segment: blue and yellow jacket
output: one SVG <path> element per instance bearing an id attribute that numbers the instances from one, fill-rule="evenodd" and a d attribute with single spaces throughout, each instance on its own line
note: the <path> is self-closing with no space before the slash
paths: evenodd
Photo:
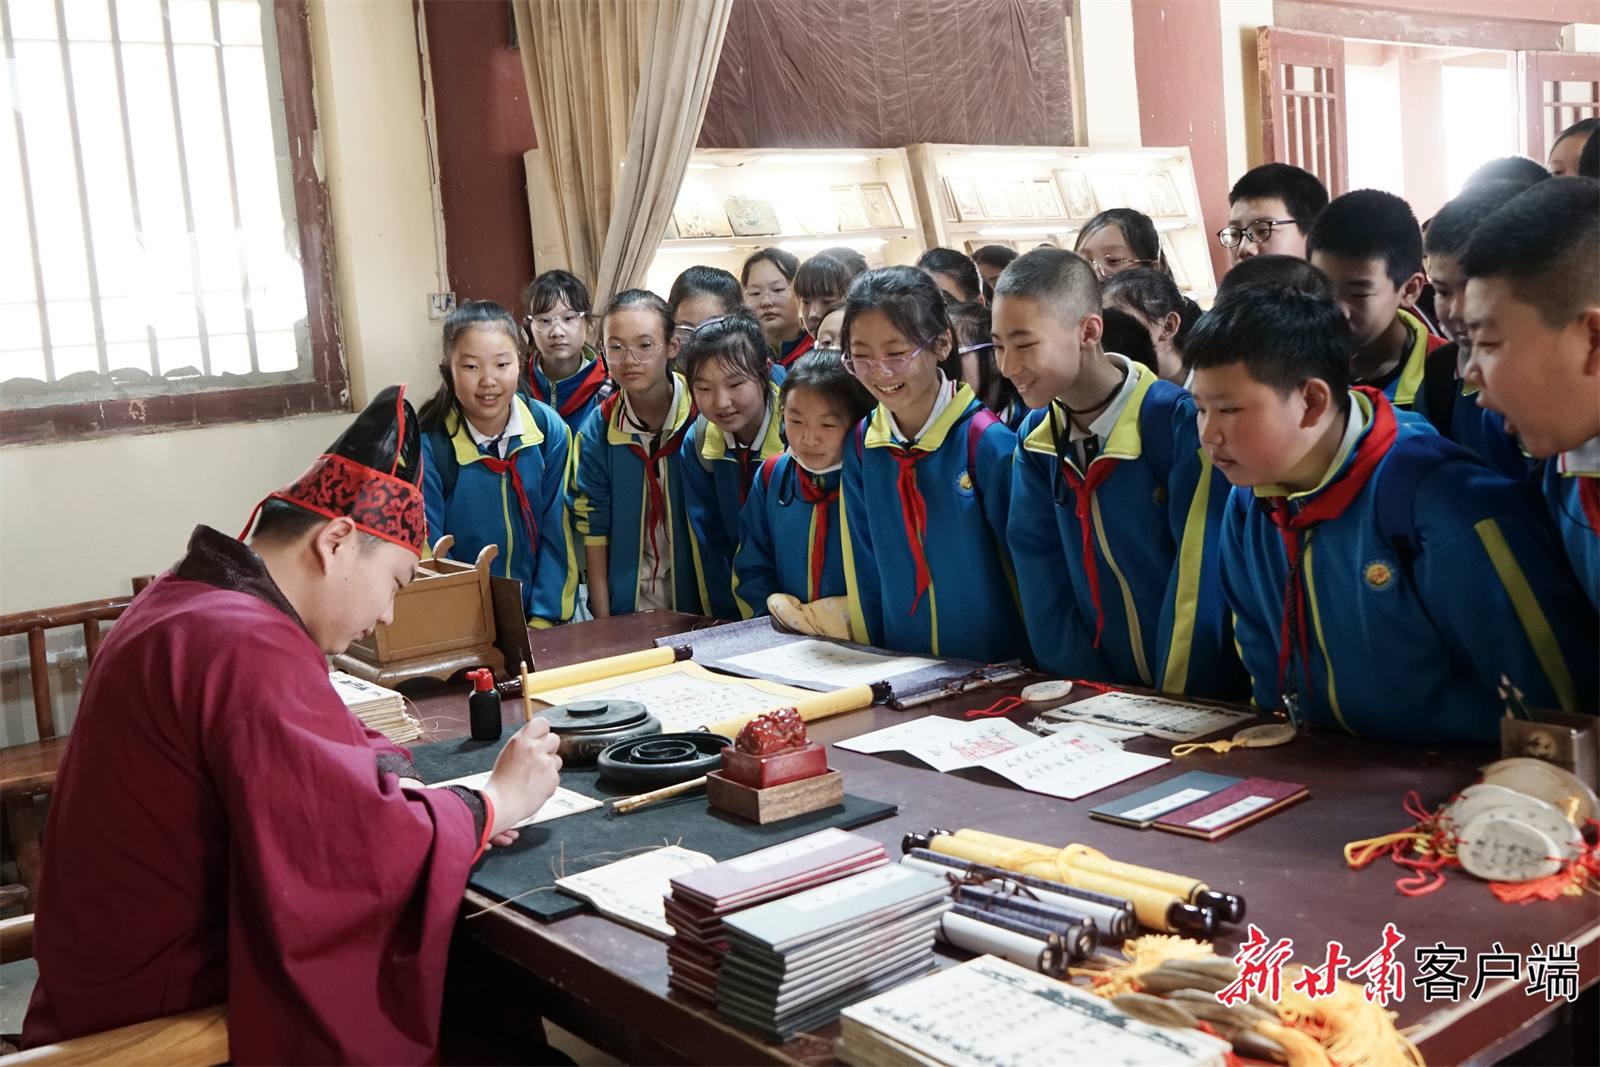
<path id="1" fill-rule="evenodd" d="M 1402 360 L 1399 372 L 1383 389 L 1383 394 L 1397 408 L 1403 411 L 1411 411 L 1423 389 L 1428 353 L 1447 343 L 1445 339 L 1430 332 L 1428 325 L 1415 315 L 1404 309 L 1398 309 L 1397 316 L 1412 329 L 1413 343 Z"/>
<path id="2" fill-rule="evenodd" d="M 1428 353 L 1426 376 L 1423 386 L 1416 391 L 1413 411 L 1424 418 L 1442 435 L 1460 444 L 1477 456 L 1486 466 L 1516 481 L 1529 477 L 1531 462 L 1516 440 L 1505 432 L 1503 415 L 1478 405 L 1479 389 L 1457 374 L 1458 346 L 1452 342 L 1438 347 Z M 1448 394 L 1449 411 L 1435 411 L 1433 397 Z"/>
<path id="3" fill-rule="evenodd" d="M 640 565 L 645 544 L 649 486 L 643 459 L 628 446 L 638 444 L 637 437 L 621 428 L 623 395 L 619 391 L 592 412 L 574 441 L 574 473 L 569 498 L 577 532 L 585 546 L 607 546 L 609 601 L 612 615 L 632 613 L 637 607 Z M 663 448 L 675 436 L 679 438 L 665 462 L 667 475 L 662 481 L 670 533 L 672 568 L 672 608 L 698 615 L 706 611 L 698 584 L 695 543 L 687 523 L 683 500 L 681 439 L 697 414 L 683 379 L 674 373 L 679 399 L 664 431 Z"/>
<path id="4" fill-rule="evenodd" d="M 968 422 L 983 406 L 965 384 L 915 446 L 924 453 L 914 464 L 915 483 L 927 510 L 923 547 L 932 583 L 918 599 L 915 566 L 898 488 L 899 467 L 890 450 L 894 446 L 888 411 L 881 406 L 847 437 L 842 475 L 841 537 L 853 635 L 856 641 L 906 652 L 965 658 L 988 663 L 1029 656 L 1005 534 L 1015 434 L 997 420 L 984 428 L 976 446 L 976 471 L 968 470 Z"/>
<path id="5" fill-rule="evenodd" d="M 558 382 L 551 383 L 536 358 L 530 361 L 530 376 L 533 396 L 555 408 L 572 433 L 577 433 L 592 412 L 606 395 L 605 385 L 608 377 L 606 367 L 592 347 L 586 345 L 583 350 L 583 362 L 578 372 Z"/>
<path id="6" fill-rule="evenodd" d="M 768 400 L 769 410 L 765 437 L 741 459 L 738 450 L 730 449 L 724 432 L 702 415 L 691 426 L 683 441 L 683 497 L 689 525 L 696 541 L 698 580 L 711 616 L 735 620 L 743 617 L 733 595 L 731 566 L 740 539 L 740 516 L 750 482 L 754 480 L 764 459 L 782 453 L 785 447 L 780 436 L 781 420 L 778 414 L 778 385 L 770 384 Z"/>
<path id="7" fill-rule="evenodd" d="M 789 594 L 804 602 L 847 594 L 840 537 L 839 500 L 841 470 L 814 476 L 799 465 L 788 452 L 767 459 L 756 478 L 740 516 L 740 540 L 733 564 L 733 589 L 742 618 L 767 614 L 766 598 L 776 592 Z M 807 498 L 807 489 L 822 500 L 814 503 Z"/>
<path id="8" fill-rule="evenodd" d="M 1408 569 L 1378 530 L 1378 505 L 1395 451 L 1391 445 L 1367 483 L 1342 513 L 1310 529 L 1303 552 L 1309 664 L 1294 656 L 1300 711 L 1313 724 L 1413 743 L 1495 742 L 1503 709 L 1495 691 L 1504 673 L 1539 707 L 1591 711 L 1595 708 L 1597 620 L 1594 607 L 1585 601 L 1531 489 L 1465 459 L 1441 461 L 1416 482 L 1411 511 L 1420 549 Z M 1256 705 L 1276 708 L 1288 565 L 1284 539 L 1249 488 L 1233 489 L 1222 528 L 1222 580 Z M 1329 477 L 1315 489 L 1287 497 L 1290 508 L 1299 511 L 1349 472 L 1356 448 L 1338 458 Z M 1400 417 L 1395 442 L 1433 431 L 1422 421 Z M 1353 390 L 1351 399 L 1369 416 L 1360 438 L 1372 433 L 1372 402 Z"/>
<path id="9" fill-rule="evenodd" d="M 1543 473 L 1543 488 L 1545 496 L 1560 533 L 1567 555 L 1585 593 L 1593 604 L 1600 608 L 1600 462 L 1563 462 L 1564 456 L 1554 456 L 1546 461 Z"/>
<path id="10" fill-rule="evenodd" d="M 491 566 L 495 573 L 521 581 L 524 613 L 532 627 L 543 627 L 569 620 L 573 612 L 579 569 L 575 544 L 566 509 L 571 435 L 555 411 L 545 404 L 515 396 L 525 433 L 510 440 L 506 458 L 513 460 L 536 524 L 537 545 L 530 547 L 526 526 L 509 470 L 496 475 L 481 460 L 494 457 L 479 448 L 456 410 L 446 414 L 444 428 L 452 447 L 458 471 L 451 496 L 445 499 L 432 434 L 423 434 L 423 488 L 430 543 L 447 533 L 455 538 L 450 557 L 470 563 L 487 544 L 499 545 L 499 554 Z"/>
<path id="11" fill-rule="evenodd" d="M 1114 463 L 1114 469 L 1091 494 L 1089 522 L 1103 624 L 1096 649 L 1097 612 L 1087 570 L 1076 496 L 1058 468 L 1064 462 L 1082 479 L 1074 449 L 1065 448 L 1058 461 L 1057 433 L 1068 433 L 1068 416 L 1045 409 L 1030 412 L 1020 433 L 1013 472 L 1008 537 L 1032 649 L 1041 668 L 1056 675 L 1208 696 L 1242 696 L 1247 685 L 1232 647 L 1217 561 L 1218 529 L 1231 487 L 1200 449 L 1193 401 L 1184 390 L 1133 364 L 1137 385 L 1089 468 Z"/>

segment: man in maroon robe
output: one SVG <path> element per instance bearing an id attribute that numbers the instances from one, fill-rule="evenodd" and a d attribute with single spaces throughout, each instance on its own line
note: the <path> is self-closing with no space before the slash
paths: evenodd
<path id="1" fill-rule="evenodd" d="M 447 950 L 470 866 L 485 847 L 514 839 L 510 826 L 536 811 L 557 785 L 556 739 L 539 718 L 508 741 L 484 790 L 421 787 L 407 753 L 358 722 L 331 686 L 325 659 L 391 616 L 394 592 L 410 581 L 426 538 L 416 419 L 399 386 L 385 389 L 305 475 L 264 502 L 249 546 L 205 526 L 196 527 L 185 557 L 141 594 L 114 627 L 96 656 L 57 781 L 44 849 L 33 941 L 40 975 L 24 1026 L 26 1048 L 228 1001 L 231 1056 L 236 1063 L 423 1062 L 436 1058 Z"/>

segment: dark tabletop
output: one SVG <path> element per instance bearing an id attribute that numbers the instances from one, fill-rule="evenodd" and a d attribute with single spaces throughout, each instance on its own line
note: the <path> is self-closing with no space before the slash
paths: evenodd
<path id="1" fill-rule="evenodd" d="M 1347 957 L 1358 962 L 1380 946 L 1385 923 L 1392 922 L 1406 939 L 1396 953 L 1406 969 L 1405 999 L 1390 1005 L 1431 1064 L 1487 1061 L 1526 1040 L 1531 1022 L 1560 1003 L 1524 993 L 1524 983 L 1490 979 L 1477 1001 L 1469 999 L 1477 953 L 1562 943 L 1577 946 L 1582 987 L 1600 977 L 1600 901 L 1593 895 L 1525 905 L 1503 904 L 1480 882 L 1456 868 L 1439 891 L 1411 899 L 1393 884 L 1404 872 L 1384 858 L 1360 872 L 1346 868 L 1343 844 L 1403 830 L 1414 823 L 1401 804 L 1411 790 L 1430 811 L 1476 779 L 1478 768 L 1499 757 L 1493 748 L 1415 748 L 1317 732 L 1282 747 L 1197 753 L 1074 802 L 1030 793 L 981 768 L 940 774 L 904 754 L 864 755 L 830 747 L 830 766 L 843 772 L 850 793 L 899 805 L 899 814 L 854 831 L 887 844 L 894 857 L 905 832 L 969 827 L 1056 846 L 1079 841 L 1111 857 L 1202 879 L 1213 889 L 1237 893 L 1248 901 L 1247 919 L 1272 939 L 1293 938 L 1295 962 L 1320 966 L 1329 941 L 1339 941 Z M 548 985 L 547 1017 L 629 1062 L 696 1063 L 830 1062 L 837 1025 L 774 1047 L 720 1019 L 713 1009 L 668 988 L 664 942 L 588 913 L 545 925 L 469 891 L 462 911 L 468 932 L 523 965 Z M 1304 783 L 1311 798 L 1215 843 L 1157 831 L 1139 831 L 1089 819 L 1088 809 L 1194 769 Z M 651 612 L 531 632 L 535 663 L 541 669 L 647 648 L 655 638 L 710 625 L 707 619 L 667 612 Z M 926 714 L 955 716 L 1019 691 L 1018 683 L 947 698 L 904 713 L 878 707 L 809 725 L 812 739 L 831 743 Z M 1469 979 L 1459 1001 L 1426 1001 L 1410 980 L 1417 973 L 1413 949 L 1438 943 L 1466 949 L 1466 963 L 1455 968 Z M 458 685 L 415 701 L 429 742 L 466 733 L 466 688 Z M 1128 750 L 1168 756 L 1172 744 L 1143 736 L 1124 743 Z M 1219 955 L 1232 955 L 1246 932 L 1228 927 L 1214 942 Z M 520 721 L 521 701 L 506 701 L 506 723 Z M 1032 709 L 1008 716 L 1019 724 L 1033 717 Z"/>

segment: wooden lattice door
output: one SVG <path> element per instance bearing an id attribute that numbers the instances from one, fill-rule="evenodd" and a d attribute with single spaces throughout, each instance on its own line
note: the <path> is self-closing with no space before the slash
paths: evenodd
<path id="1" fill-rule="evenodd" d="M 1519 82 L 1522 98 L 1519 135 L 1522 153 L 1541 163 L 1545 162 L 1556 138 L 1563 129 L 1582 119 L 1600 116 L 1600 54 L 1523 51 L 1517 53 Z"/>
<path id="2" fill-rule="evenodd" d="M 1344 41 L 1336 36 L 1292 31 L 1274 27 L 1258 27 L 1258 52 L 1265 161 L 1296 165 L 1318 176 L 1333 197 L 1342 194 L 1348 186 L 1345 105 Z"/>

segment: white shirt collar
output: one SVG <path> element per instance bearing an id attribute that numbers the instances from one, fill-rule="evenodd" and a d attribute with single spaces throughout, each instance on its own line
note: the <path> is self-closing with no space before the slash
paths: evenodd
<path id="1" fill-rule="evenodd" d="M 498 435 L 483 434 L 469 419 L 464 419 L 471 437 L 475 444 L 481 447 L 491 446 L 497 458 L 505 458 L 511 439 L 522 435 L 525 431 L 521 414 L 520 406 L 513 397 L 508 421 L 502 432 Z"/>
<path id="2" fill-rule="evenodd" d="M 1583 474 L 1587 475 L 1600 474 L 1600 436 L 1589 440 L 1577 448 L 1561 454 L 1558 458 L 1558 472 L 1562 474 Z"/>
<path id="3" fill-rule="evenodd" d="M 767 437 L 776 404 L 769 392 L 764 417 L 748 450 L 760 451 Z M 745 447 L 739 445 L 732 435 L 725 434 L 725 440 L 730 451 L 735 448 L 742 449 Z"/>
<path id="4" fill-rule="evenodd" d="M 1109 436 L 1128 404 L 1138 384 L 1142 374 L 1150 373 L 1147 369 L 1123 356 L 1113 352 L 1106 352 L 1108 359 L 1127 370 L 1124 380 L 1109 404 L 1091 423 L 1087 430 L 1080 430 L 1076 422 L 1068 417 L 1069 441 L 1074 442 L 1093 436 L 1098 437 L 1103 441 Z"/>
<path id="5" fill-rule="evenodd" d="M 897 443 L 908 444 L 920 440 L 929 430 L 953 400 L 958 388 L 957 384 L 952 382 L 940 370 L 939 375 L 939 385 L 934 405 L 926 421 L 914 436 L 908 438 L 902 433 L 895 417 L 889 412 L 889 423 L 892 437 Z"/>
<path id="6" fill-rule="evenodd" d="M 642 442 L 651 440 L 658 435 L 669 431 L 681 401 L 682 381 L 674 374 L 671 379 L 673 387 L 666 423 L 661 430 L 651 430 L 644 428 L 643 421 L 636 416 L 626 393 L 622 393 L 622 416 L 620 422 L 622 430 L 639 438 Z"/>

